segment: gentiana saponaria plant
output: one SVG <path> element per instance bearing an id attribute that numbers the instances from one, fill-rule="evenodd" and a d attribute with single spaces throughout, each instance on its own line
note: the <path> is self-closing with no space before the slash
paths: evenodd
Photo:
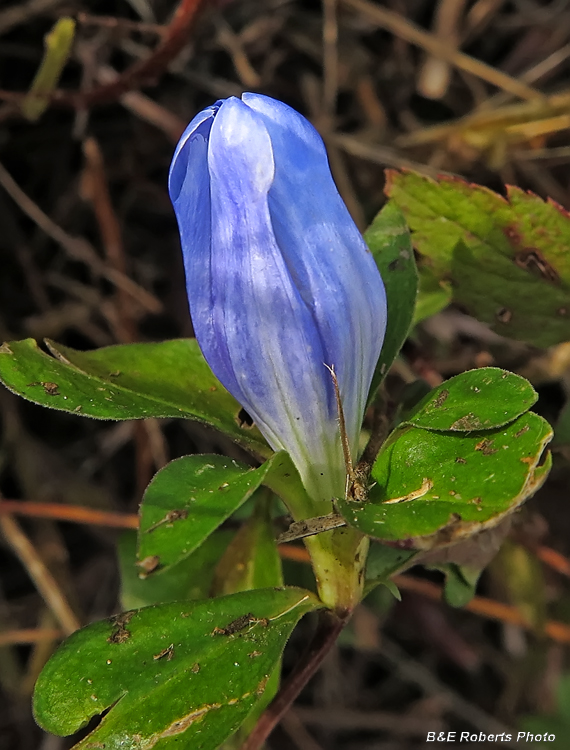
<path id="1" fill-rule="evenodd" d="M 538 396 L 525 378 L 490 366 L 454 376 L 431 391 L 419 380 L 397 403 L 385 379 L 415 320 L 449 303 L 456 247 L 476 258 L 475 237 L 492 250 L 506 217 L 488 203 L 478 204 L 478 188 L 444 178 L 436 183 L 412 174 L 391 175 L 391 197 L 362 239 L 333 183 L 322 141 L 312 126 L 289 106 L 262 95 L 248 94 L 211 105 L 192 120 L 175 151 L 168 186 L 180 229 L 191 315 L 197 339 L 115 346 L 84 353 L 48 342 L 51 357 L 30 340 L 5 344 L 0 352 L 0 376 L 7 387 L 34 402 L 101 420 L 173 417 L 199 420 L 226 434 L 252 456 L 247 463 L 215 455 L 183 456 L 157 473 L 142 499 L 136 563 L 128 539 L 120 548 L 125 612 L 83 628 L 66 640 L 46 665 L 35 688 L 34 709 L 38 724 L 54 734 L 70 735 L 104 712 L 104 719 L 75 747 L 113 750 L 181 747 L 214 750 L 221 746 L 257 748 L 310 677 L 364 595 L 381 583 L 395 590 L 390 576 L 424 559 L 445 572 L 447 601 L 460 606 L 470 599 L 480 573 L 507 532 L 509 516 L 545 481 L 552 461 L 545 447 L 553 435 L 546 421 L 529 410 Z M 289 635 L 302 615 L 318 611 L 318 624 L 307 654 L 280 687 L 281 656 Z M 304 540 L 316 580 L 313 590 L 285 584 L 277 545 Z M 441 241 L 429 244 L 429 221 L 455 238 L 446 256 Z M 518 311 L 515 289 L 507 286 L 495 305 Z M 570 281 L 559 268 L 557 292 L 570 289 Z M 231 517 L 241 523 L 237 533 L 220 527 Z M 410 223 L 419 252 L 417 264 L 406 220 Z M 559 212 L 556 219 L 570 235 L 569 219 Z M 521 251 L 506 242 L 500 257 Z M 461 563 L 470 544 L 469 565 Z"/>
<path id="2" fill-rule="evenodd" d="M 373 258 L 334 186 L 323 142 L 309 122 L 286 105 L 262 95 L 245 93 L 242 100 L 233 97 L 202 112 L 190 123 L 176 150 L 170 173 L 169 189 L 180 228 L 191 314 L 198 343 L 214 374 L 250 415 L 274 451 L 287 451 L 302 480 L 303 494 L 285 490 L 282 497 L 295 521 L 333 513 L 332 499 L 345 494 L 346 471 L 339 427 L 334 371 L 343 409 L 347 446 L 351 459 L 355 457 L 366 401 L 386 329 L 386 299 L 382 279 Z M 344 529 L 307 539 L 322 601 L 331 608 L 348 612 L 360 598 L 367 547 L 366 538 L 356 530 Z"/>

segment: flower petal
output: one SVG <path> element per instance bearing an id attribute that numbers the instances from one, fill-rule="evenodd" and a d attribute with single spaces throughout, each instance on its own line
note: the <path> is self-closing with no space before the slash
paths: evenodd
<path id="1" fill-rule="evenodd" d="M 207 167 L 205 153 L 199 149 L 199 144 L 206 147 L 212 123 L 215 115 L 221 106 L 221 101 L 199 112 L 188 125 L 176 147 L 171 164 L 169 176 L 169 191 L 172 202 L 177 203 L 182 197 L 182 203 L 186 206 L 186 196 L 180 195 L 186 181 L 194 176 L 195 172 L 207 174 Z M 207 196 L 199 194 L 197 190 L 199 200 Z"/>
<path id="2" fill-rule="evenodd" d="M 283 103 L 262 95 L 245 93 L 242 100 L 261 117 L 270 136 L 275 158 L 275 177 L 269 193 L 269 207 L 273 230 L 283 257 L 301 295 L 312 311 L 324 350 L 326 364 L 336 366 L 351 447 L 355 450 L 371 379 L 382 347 L 386 324 L 386 297 L 381 277 L 374 261 L 337 190 L 331 175 L 324 144 L 316 131 L 304 117 Z"/>
<path id="3" fill-rule="evenodd" d="M 211 128 L 219 106 L 215 105 L 201 112 L 194 118 L 186 129 L 175 151 L 169 174 L 169 191 L 179 226 L 189 301 L 193 297 L 195 288 L 202 290 L 202 295 L 206 294 L 210 287 L 210 256 L 211 224 L 210 179 L 207 161 L 208 146 Z M 204 309 L 213 304 L 212 298 L 201 301 Z"/>
<path id="4" fill-rule="evenodd" d="M 212 125 L 208 155 L 210 177 L 211 229 L 208 288 L 200 287 L 191 276 L 188 280 L 192 316 L 198 340 L 214 373 L 250 413 L 274 449 L 284 448 L 290 453 L 310 493 L 326 500 L 344 490 L 344 476 L 333 390 L 324 364 L 326 360 L 313 314 L 297 289 L 288 266 L 276 241 L 268 204 L 268 195 L 273 183 L 275 166 L 272 143 L 263 120 L 237 98 L 224 102 Z"/>

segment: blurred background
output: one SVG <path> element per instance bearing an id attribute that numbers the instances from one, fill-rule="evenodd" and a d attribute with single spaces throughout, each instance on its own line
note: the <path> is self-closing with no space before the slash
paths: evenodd
<path id="1" fill-rule="evenodd" d="M 363 231 L 384 203 L 384 168 L 411 169 L 426 175 L 455 174 L 504 194 L 504 183 L 517 185 L 570 208 L 570 0 L 299 0 L 6 0 L 0 3 L 0 339 L 49 338 L 78 349 L 191 335 L 177 228 L 166 190 L 168 166 L 178 137 L 194 114 L 217 99 L 253 90 L 281 99 L 308 117 L 324 137 L 336 183 L 359 228 Z M 441 603 L 441 574 L 421 570 L 401 578 L 401 603 L 382 587 L 360 607 L 338 646 L 270 740 L 270 747 L 288 750 L 400 750 L 453 745 L 426 741 L 427 732 L 467 731 L 473 736 L 525 730 L 557 734 L 548 747 L 570 748 L 570 509 L 569 505 L 570 413 L 558 429 L 554 468 L 547 484 L 517 517 L 514 530 L 481 581 L 476 599 L 463 611 Z M 0 750 L 64 750 L 75 741 L 45 736 L 33 721 L 29 702 L 36 676 L 66 632 L 122 609 L 116 542 L 122 534 L 122 562 L 132 578 L 122 602 L 136 601 L 132 531 L 142 493 L 154 473 L 172 459 L 188 453 L 218 452 L 242 458 L 244 454 L 227 440 L 197 424 L 172 420 L 105 423 L 47 410 L 17 398 L 0 390 L 0 661 Z M 394 389 L 418 377 L 433 387 L 449 376 L 484 364 L 508 368 L 529 378 L 541 395 L 536 409 L 554 424 L 560 420 L 570 387 L 570 343 L 543 350 L 500 337 L 453 306 L 417 325 L 389 382 Z M 64 15 L 76 20 L 74 41 L 56 90 L 42 101 L 26 97 L 44 56 L 44 37 Z M 298 654 L 308 630 L 300 628 L 286 653 L 286 670 Z M 301 582 L 308 570 L 290 561 L 290 578 Z"/>

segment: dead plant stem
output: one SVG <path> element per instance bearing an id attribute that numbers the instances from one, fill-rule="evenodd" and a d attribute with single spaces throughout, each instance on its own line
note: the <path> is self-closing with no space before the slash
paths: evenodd
<path id="1" fill-rule="evenodd" d="M 397 13 L 365 0 L 339 0 L 346 6 L 360 13 L 376 26 L 386 29 L 402 39 L 423 49 L 435 57 L 439 58 L 468 73 L 472 74 L 505 91 L 509 92 L 522 99 L 533 100 L 545 99 L 543 94 L 528 85 L 485 63 L 462 52 L 431 34 Z"/>
<path id="2" fill-rule="evenodd" d="M 38 591 L 59 622 L 64 632 L 68 635 L 80 628 L 81 624 L 71 608 L 55 579 L 39 555 L 34 546 L 13 517 L 9 515 L 0 515 L 0 528 L 8 544 L 24 566 L 32 579 Z"/>

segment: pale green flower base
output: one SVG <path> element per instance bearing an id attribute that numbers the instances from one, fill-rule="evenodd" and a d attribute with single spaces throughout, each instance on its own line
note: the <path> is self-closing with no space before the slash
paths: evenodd
<path id="1" fill-rule="evenodd" d="M 325 606 L 332 610 L 341 618 L 346 618 L 362 598 L 365 565 L 369 547 L 369 539 L 354 528 L 343 527 L 304 538 L 305 544 L 309 552 L 320 598 Z M 333 501 L 315 500 L 308 494 L 293 464 L 289 463 L 286 471 L 269 472 L 265 480 L 265 485 L 282 498 L 295 522 L 334 513 Z M 336 482 L 324 479 L 328 487 L 319 492 L 315 489 L 315 494 L 325 493 L 330 497 L 338 496 L 341 485 L 344 493 L 344 482 L 342 470 L 338 469 Z"/>
<path id="2" fill-rule="evenodd" d="M 305 543 L 310 555 L 320 597 L 324 604 L 343 618 L 349 615 L 362 598 L 366 560 L 369 547 L 369 538 L 352 528 L 344 527 L 306 538 Z"/>

